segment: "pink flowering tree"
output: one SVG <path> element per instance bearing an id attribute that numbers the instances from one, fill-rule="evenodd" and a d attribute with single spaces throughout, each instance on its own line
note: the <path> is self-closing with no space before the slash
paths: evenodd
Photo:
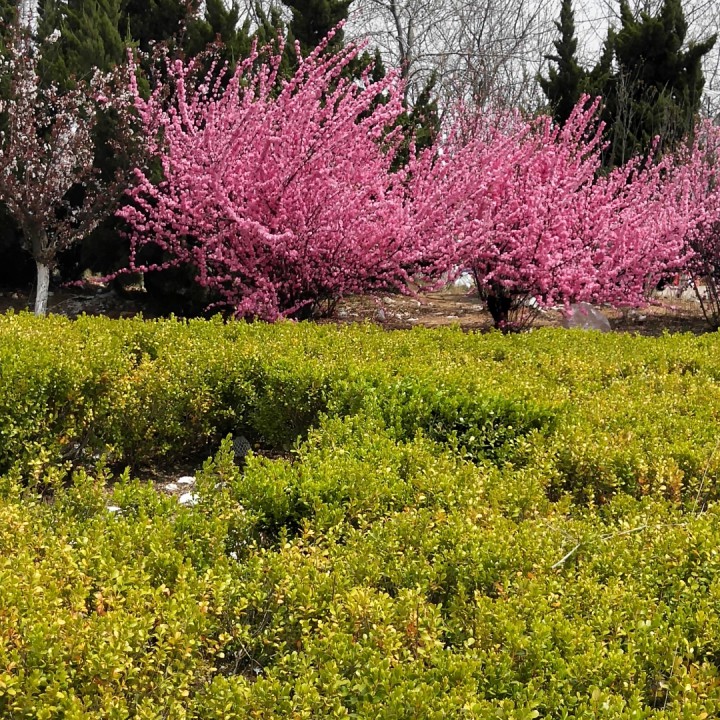
<path id="1" fill-rule="evenodd" d="M 458 263 L 473 274 L 479 294 L 486 302 L 497 327 L 507 328 L 520 317 L 532 318 L 532 307 L 578 301 L 632 305 L 643 302 L 648 285 L 670 268 L 678 265 L 684 237 L 674 207 L 663 207 L 664 165 L 636 160 L 606 177 L 601 175 L 602 128 L 596 117 L 599 102 L 583 98 L 561 128 L 548 117 L 528 119 L 517 112 L 501 113 L 484 112 L 465 116 L 446 141 L 418 161 L 421 191 L 415 191 L 421 235 L 449 238 L 457 247 Z"/>
<path id="2" fill-rule="evenodd" d="M 684 270 L 692 282 L 706 320 L 713 329 L 720 328 L 720 128 L 708 120 L 697 126 L 692 138 L 688 139 L 676 152 L 675 165 L 668 183 L 667 203 L 674 203 L 678 210 L 686 219 L 686 232 L 687 252 Z"/>
<path id="3" fill-rule="evenodd" d="M 4 204 L 20 229 L 25 247 L 32 254 L 37 270 L 35 313 L 41 315 L 46 313 L 50 277 L 60 252 L 81 239 L 118 207 L 116 201 L 121 195 L 120 187 L 103 182 L 93 164 L 94 150 L 93 131 L 100 106 L 128 109 L 122 98 L 111 91 L 111 78 L 97 72 L 89 84 L 79 82 L 73 90 L 61 92 L 56 86 L 43 84 L 37 74 L 41 50 L 30 37 L 30 32 L 18 25 L 14 28 L 0 72 L 9 80 L 9 94 L 0 103 L 0 203 Z"/>
<path id="4" fill-rule="evenodd" d="M 352 45 L 333 55 L 324 52 L 331 35 L 300 66 L 289 81 L 277 77 L 283 51 L 257 50 L 230 75 L 224 67 L 198 79 L 195 63 L 169 62 L 166 70 L 173 90 L 159 84 L 146 101 L 133 85 L 136 107 L 143 122 L 151 153 L 160 159 L 163 179 L 157 184 L 149 172 L 138 169 L 130 203 L 119 214 L 126 221 L 131 245 L 131 270 L 144 272 L 178 266 L 188 267 L 218 305 L 229 307 L 236 315 L 272 320 L 282 316 L 303 317 L 330 310 L 343 295 L 391 289 L 407 293 L 418 272 L 435 277 L 448 258 L 435 241 L 419 245 L 410 231 L 405 171 L 391 172 L 400 139 L 399 131 L 388 131 L 403 112 L 401 86 L 395 74 L 374 82 L 369 69 L 354 80 L 346 71 L 361 49 Z M 142 261 L 147 250 L 161 251 L 162 262 Z"/>

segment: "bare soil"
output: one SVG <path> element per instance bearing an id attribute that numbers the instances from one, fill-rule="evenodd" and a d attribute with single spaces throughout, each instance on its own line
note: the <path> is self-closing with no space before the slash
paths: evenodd
<path id="1" fill-rule="evenodd" d="M 350 298 L 339 304 L 336 317 L 324 322 L 345 323 L 363 321 L 375 322 L 389 329 L 402 329 L 416 326 L 435 327 L 457 325 L 467 331 L 487 332 L 493 328 L 493 322 L 483 303 L 474 293 L 452 291 L 435 293 L 415 298 L 396 295 L 388 295 L 376 298 Z M 689 332 L 699 334 L 710 331 L 699 304 L 695 300 L 673 299 L 660 299 L 639 310 L 619 310 L 611 308 L 601 308 L 614 331 L 656 336 L 665 333 Z M 564 313 L 560 309 L 539 311 L 531 327 L 563 327 Z"/>
<path id="2" fill-rule="evenodd" d="M 456 325 L 465 330 L 485 332 L 492 328 L 492 320 L 484 305 L 474 292 L 454 290 L 412 297 L 393 294 L 365 297 L 351 297 L 339 302 L 334 317 L 318 321 L 323 323 L 346 324 L 356 322 L 372 322 L 389 329 L 408 329 L 416 326 L 433 327 Z M 664 333 L 690 332 L 700 334 L 711 330 L 703 316 L 699 303 L 693 300 L 674 298 L 660 298 L 640 310 L 618 310 L 611 308 L 602 308 L 614 331 L 656 336 Z M 159 317 L 142 293 L 120 294 L 113 290 L 99 288 L 89 292 L 54 291 L 49 299 L 49 312 L 74 318 L 83 313 L 118 318 L 131 317 L 141 314 L 147 318 Z M 32 299 L 26 291 L 0 288 L 0 312 L 32 310 Z M 550 309 L 539 313 L 532 327 L 563 326 L 563 311 Z"/>

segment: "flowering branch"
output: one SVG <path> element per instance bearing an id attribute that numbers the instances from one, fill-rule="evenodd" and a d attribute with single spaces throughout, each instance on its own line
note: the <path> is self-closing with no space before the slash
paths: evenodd
<path id="1" fill-rule="evenodd" d="M 94 151 L 93 131 L 101 108 L 116 111 L 120 118 L 120 131 L 116 140 L 120 145 L 130 122 L 129 97 L 116 89 L 128 83 L 117 75 L 104 75 L 96 71 L 88 84 L 78 82 L 72 90 L 61 92 L 55 85 L 44 85 L 38 75 L 40 48 L 34 43 L 28 31 L 15 24 L 9 41 L 7 56 L 0 66 L 0 72 L 9 78 L 10 92 L 8 97 L 0 100 L 1 131 L 0 136 L 0 202 L 5 205 L 22 232 L 24 246 L 33 255 L 38 271 L 35 313 L 45 314 L 50 273 L 57 262 L 58 254 L 90 232 L 117 207 L 123 180 L 119 176 L 110 184 L 103 182 L 98 169 L 93 165 Z"/>

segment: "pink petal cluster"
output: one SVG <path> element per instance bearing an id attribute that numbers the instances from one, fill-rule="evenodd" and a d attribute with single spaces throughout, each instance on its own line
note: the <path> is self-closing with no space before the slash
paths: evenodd
<path id="1" fill-rule="evenodd" d="M 549 117 L 526 118 L 518 112 L 481 112 L 463 116 L 448 139 L 418 160 L 419 190 L 415 195 L 423 222 L 417 227 L 422 235 L 445 238 L 456 250 L 458 264 L 473 272 L 480 294 L 489 300 L 500 298 L 533 298 L 541 304 L 558 304 L 576 301 L 632 305 L 643 302 L 648 285 L 679 264 L 684 245 L 684 218 L 677 204 L 667 203 L 665 186 L 672 160 L 657 162 L 636 160 L 606 176 L 602 172 L 602 124 L 597 121 L 598 100 L 582 99 L 563 128 L 555 125 Z"/>
<path id="2" fill-rule="evenodd" d="M 324 52 L 325 44 L 304 60 L 293 77 L 285 82 L 278 79 L 281 51 L 264 58 L 257 50 L 230 75 L 222 69 L 194 82 L 195 66 L 176 59 L 167 68 L 174 90 L 169 104 L 160 87 L 145 101 L 134 87 L 136 104 L 152 148 L 162 162 L 163 181 L 154 185 L 149 172 L 137 171 L 130 204 L 120 212 L 130 229 L 131 268 L 144 271 L 182 264 L 193 266 L 199 284 L 213 291 L 220 303 L 230 306 L 237 315 L 270 320 L 303 312 L 350 294 L 390 288 L 405 292 L 415 271 L 427 261 L 428 248 L 421 248 L 409 232 L 404 171 L 391 171 L 400 136 L 388 130 L 402 112 L 402 88 L 395 74 L 375 83 L 367 71 L 354 80 L 346 70 L 360 51 L 352 46 L 333 56 Z M 144 265 L 138 252 L 147 245 L 161 249 L 167 261 L 155 266 Z"/>
<path id="3" fill-rule="evenodd" d="M 10 81 L 10 92 L 6 98 L 0 98 L 0 111 L 7 119 L 6 129 L 0 134 L 0 201 L 7 207 L 22 231 L 26 245 L 36 261 L 52 267 L 58 252 L 75 241 L 83 209 L 93 204 L 90 198 L 81 207 L 72 207 L 67 201 L 67 194 L 74 185 L 90 186 L 94 181 L 92 129 L 96 119 L 95 105 L 87 96 L 87 88 L 81 86 L 70 92 L 62 93 L 54 86 L 44 86 L 38 74 L 39 53 L 28 37 L 18 33 L 11 41 L 7 60 L 3 68 Z"/>
<path id="4" fill-rule="evenodd" d="M 16 25 L 11 27 L 6 58 L 0 61 L 0 75 L 8 81 L 9 91 L 0 101 L 0 115 L 4 120 L 0 138 L 0 199 L 21 230 L 23 244 L 36 262 L 38 277 L 35 307 L 38 314 L 44 314 L 50 273 L 57 263 L 58 254 L 89 233 L 116 208 L 123 181 L 120 170 L 113 181 L 104 180 L 98 168 L 94 167 L 95 143 L 93 132 L 98 119 L 97 101 L 115 110 L 117 136 L 113 145 L 129 152 L 130 115 L 127 95 L 116 86 L 129 84 L 121 69 L 107 76 L 96 70 L 89 82 L 77 81 L 71 90 L 63 90 L 42 80 L 38 69 L 43 48 L 36 45 L 24 29 Z"/>
<path id="5" fill-rule="evenodd" d="M 697 126 L 692 138 L 680 147 L 675 156 L 675 165 L 667 183 L 666 202 L 674 204 L 678 212 L 686 218 L 686 268 L 691 276 L 710 276 L 717 282 L 720 278 L 720 127 L 709 121 L 704 121 Z"/>
<path id="6" fill-rule="evenodd" d="M 397 121 L 402 111 L 402 86 L 395 74 L 374 82 L 368 70 L 357 80 L 347 71 L 360 50 L 352 45 L 334 56 L 325 52 L 326 42 L 304 61 L 291 79 L 282 82 L 278 76 L 282 52 L 256 51 L 233 72 L 215 68 L 198 80 L 196 65 L 178 60 L 167 63 L 168 84 L 158 86 L 147 101 L 131 87 L 151 152 L 162 162 L 162 182 L 156 184 L 148 171 L 136 170 L 136 183 L 129 192 L 132 202 L 120 212 L 129 227 L 132 269 L 144 271 L 189 264 L 198 281 L 238 315 L 270 320 L 311 310 L 349 294 L 433 286 L 452 269 L 471 271 L 498 324 L 506 320 L 508 303 L 529 300 L 542 305 L 582 301 L 638 306 L 662 276 L 682 269 L 697 253 L 698 236 L 718 238 L 718 182 L 700 139 L 676 156 L 637 158 L 610 173 L 603 172 L 603 127 L 598 118 L 599 99 L 582 98 L 562 128 L 545 116 L 530 118 L 516 111 L 461 111 L 453 128 L 422 154 L 411 148 L 407 167 L 394 168 L 400 140 Z M 149 246 L 161 251 L 164 260 L 156 265 L 143 264 L 141 250 Z"/>

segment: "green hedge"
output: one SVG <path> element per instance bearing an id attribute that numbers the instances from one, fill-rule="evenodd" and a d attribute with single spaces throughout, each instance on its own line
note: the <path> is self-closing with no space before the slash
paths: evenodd
<path id="1" fill-rule="evenodd" d="M 476 461 L 544 466 L 552 480 L 550 491 L 556 498 L 569 491 L 582 501 L 607 501 L 617 490 L 640 496 L 660 490 L 671 498 L 713 499 L 720 466 L 717 437 L 720 390 L 720 359 L 717 336 L 645 338 L 547 330 L 513 337 L 467 335 L 456 329 L 388 333 L 369 325 L 343 328 L 291 323 L 273 325 L 238 323 L 84 319 L 73 322 L 57 317 L 39 320 L 28 314 L 0 317 L 0 472 L 16 467 L 31 478 L 83 450 L 83 458 L 104 452 L 114 465 L 136 467 L 214 452 L 225 435 L 239 431 L 263 448 L 288 450 L 324 417 L 368 416 L 382 422 L 396 440 L 412 440 L 417 430 Z"/>
<path id="2" fill-rule="evenodd" d="M 198 504 L 187 508 L 126 477 L 108 493 L 106 479 L 77 474 L 71 486 L 58 489 L 52 503 L 39 500 L 22 484 L 5 479 L 0 507 L 0 716 L 18 718 L 366 718 L 698 717 L 720 713 L 720 552 L 720 514 L 714 506 L 699 515 L 663 498 L 636 499 L 620 494 L 598 510 L 548 500 L 543 473 L 477 466 L 423 437 L 400 443 L 387 432 L 349 419 L 328 421 L 299 446 L 295 463 L 254 456 L 243 474 L 231 464 L 229 443 L 198 475 Z"/>
<path id="3" fill-rule="evenodd" d="M 83 318 L 76 322 L 11 315 L 0 319 L 0 717 L 21 718 L 704 718 L 720 714 L 720 513 L 718 509 L 718 336 L 652 339 L 549 330 L 514 337 L 465 335 L 457 329 L 387 333 L 371 327 L 119 321 Z M 224 436 L 237 428 L 263 447 L 291 452 L 250 455 L 242 470 L 233 465 L 229 440 L 197 474 L 197 503 L 190 508 L 115 469 L 128 461 L 139 467 L 217 449 Z M 67 455 L 76 442 L 84 447 L 73 470 Z M 107 455 L 93 469 L 93 452 Z"/>
<path id="4" fill-rule="evenodd" d="M 166 457 L 206 450 L 231 431 L 239 430 L 268 447 L 288 448 L 326 413 L 342 416 L 363 411 L 382 417 L 400 437 L 410 437 L 421 427 L 440 440 L 465 443 L 473 453 L 495 455 L 509 441 L 534 429 L 551 428 L 558 403 L 532 399 L 533 387 L 513 376 L 513 370 L 495 362 L 472 361 L 477 369 L 490 370 L 489 376 L 471 374 L 470 356 L 452 361 L 443 337 L 454 344 L 463 337 L 457 332 L 437 336 L 427 333 L 387 336 L 368 325 L 342 334 L 329 327 L 287 324 L 277 326 L 170 321 L 150 322 L 82 318 L 74 323 L 58 317 L 39 322 L 29 315 L 10 315 L 0 319 L 0 409 L 2 446 L 0 468 L 40 456 L 53 460 L 77 442 L 94 451 L 112 452 L 118 461 L 138 465 Z"/>

